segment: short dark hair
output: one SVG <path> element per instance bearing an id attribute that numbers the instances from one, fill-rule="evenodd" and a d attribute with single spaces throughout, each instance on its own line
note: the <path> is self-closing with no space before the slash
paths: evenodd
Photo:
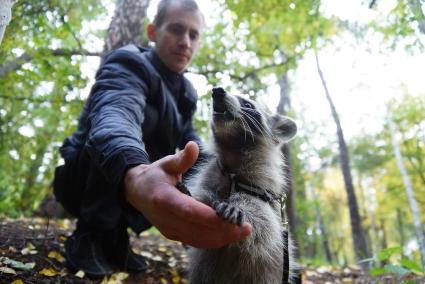
<path id="1" fill-rule="evenodd" d="M 195 0 L 160 0 L 157 7 L 157 13 L 153 21 L 153 23 L 156 27 L 160 27 L 164 22 L 168 11 L 169 6 L 174 3 L 178 4 L 186 10 L 189 11 L 193 11 L 193 12 L 197 11 L 201 12 Z M 202 18 L 203 18 L 202 12 L 201 14 Z"/>

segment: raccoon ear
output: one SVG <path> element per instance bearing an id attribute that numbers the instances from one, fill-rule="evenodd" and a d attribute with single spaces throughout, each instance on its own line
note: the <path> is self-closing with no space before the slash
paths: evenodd
<path id="1" fill-rule="evenodd" d="M 295 122 L 291 118 L 277 114 L 275 114 L 269 117 L 269 124 L 272 131 L 272 132 L 277 139 L 276 143 L 285 143 L 289 141 L 296 136 L 297 132 L 297 126 Z"/>

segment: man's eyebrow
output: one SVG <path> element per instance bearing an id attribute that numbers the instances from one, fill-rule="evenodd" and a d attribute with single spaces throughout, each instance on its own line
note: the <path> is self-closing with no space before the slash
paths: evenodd
<path id="1" fill-rule="evenodd" d="M 176 27 L 178 28 L 189 29 L 190 32 L 193 32 L 197 34 L 198 36 L 200 33 L 201 32 L 197 29 L 191 28 L 184 24 L 179 22 L 173 22 L 168 25 L 171 27 Z"/>

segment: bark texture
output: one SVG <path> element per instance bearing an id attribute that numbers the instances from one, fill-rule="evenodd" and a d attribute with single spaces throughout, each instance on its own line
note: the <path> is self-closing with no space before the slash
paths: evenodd
<path id="1" fill-rule="evenodd" d="M 149 7 L 150 0 L 118 0 L 116 6 L 115 13 L 112 19 L 106 35 L 104 49 L 105 53 L 128 44 L 145 45 L 144 38 L 144 26 L 148 5 Z"/>

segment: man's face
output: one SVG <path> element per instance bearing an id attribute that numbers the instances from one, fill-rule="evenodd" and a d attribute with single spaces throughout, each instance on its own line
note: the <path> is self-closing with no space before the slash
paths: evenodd
<path id="1" fill-rule="evenodd" d="M 199 48 L 200 42 L 200 35 L 203 23 L 202 17 L 199 11 L 188 11 L 175 4 L 169 7 L 166 16 L 165 20 L 159 28 L 152 25 L 148 26 L 148 35 L 149 39 L 155 42 L 155 49 L 158 55 L 166 66 L 171 70 L 178 73 L 183 72 L 188 65 Z"/>

